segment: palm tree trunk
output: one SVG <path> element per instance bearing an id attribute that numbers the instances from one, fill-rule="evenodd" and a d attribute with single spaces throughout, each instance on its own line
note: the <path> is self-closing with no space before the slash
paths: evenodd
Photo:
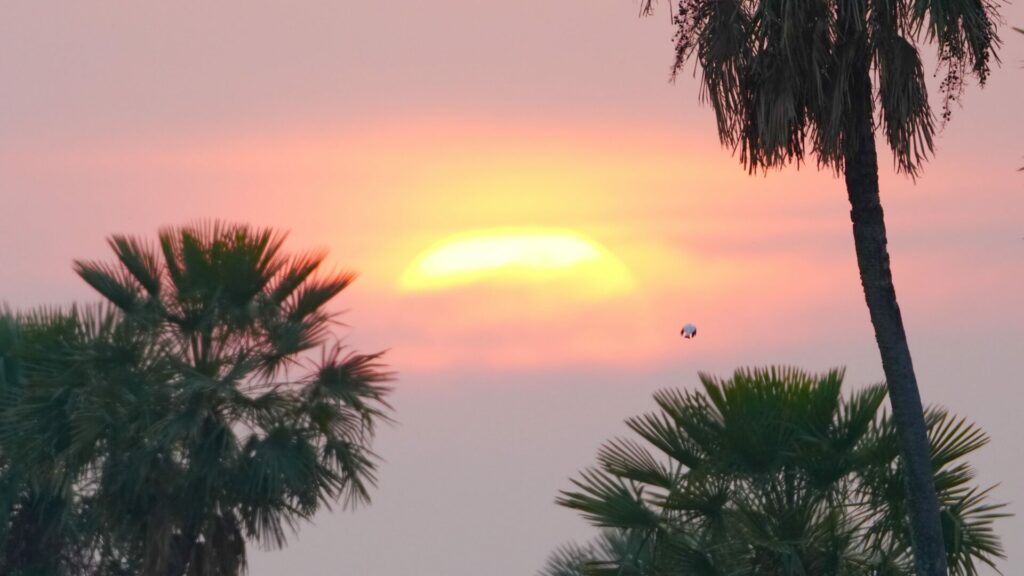
<path id="1" fill-rule="evenodd" d="M 877 159 L 872 122 L 872 89 L 867 67 L 863 66 L 851 91 L 852 118 L 857 142 L 853 150 L 847 152 L 845 160 L 845 178 L 849 200 L 859 271 L 886 378 L 892 410 L 898 433 L 905 472 L 909 520 L 917 576 L 947 576 L 945 549 L 938 503 L 934 485 L 926 423 L 906 335 L 897 301 L 890 268 L 884 217 L 879 194 Z"/>

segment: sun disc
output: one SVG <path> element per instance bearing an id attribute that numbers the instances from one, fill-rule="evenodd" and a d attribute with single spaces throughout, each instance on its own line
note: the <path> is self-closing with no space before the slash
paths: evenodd
<path id="1" fill-rule="evenodd" d="M 481 282 L 507 284 L 541 283 L 565 280 L 587 285 L 587 292 L 620 292 L 631 286 L 631 275 L 623 263 L 602 245 L 578 232 L 558 229 L 501 228 L 465 232 L 448 237 L 421 253 L 404 272 L 399 282 L 401 290 L 413 292 L 432 291 Z"/>

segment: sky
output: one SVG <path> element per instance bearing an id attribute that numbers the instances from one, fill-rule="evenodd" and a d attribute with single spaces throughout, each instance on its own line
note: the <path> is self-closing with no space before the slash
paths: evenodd
<path id="1" fill-rule="evenodd" d="M 847 202 L 841 180 L 809 166 L 750 176 L 717 140 L 712 112 L 699 101 L 699 80 L 687 73 L 669 82 L 673 48 L 667 6 L 643 19 L 634 0 L 316 2 L 116 3 L 3 0 L 0 23 L 0 301 L 18 309 L 96 299 L 70 269 L 74 258 L 110 258 L 104 239 L 115 232 L 153 237 L 160 226 L 217 218 L 289 230 L 289 250 L 328 249 L 330 266 L 361 274 L 335 305 L 347 326 L 337 335 L 362 352 L 382 350 L 397 376 L 393 398 L 397 423 L 380 431 L 375 447 L 384 460 L 370 507 L 324 512 L 294 535 L 286 549 L 251 553 L 252 576 L 299 573 L 401 576 L 411 573 L 457 576 L 533 574 L 556 545 L 593 534 L 585 522 L 553 501 L 605 440 L 625 433 L 624 418 L 652 409 L 654 390 L 696 386 L 699 370 L 726 376 L 736 367 L 791 363 L 814 371 L 845 365 L 849 387 L 879 382 L 883 376 L 856 269 Z M 992 496 L 1022 514 L 1024 471 L 1019 455 L 1024 340 L 1024 157 L 1024 36 L 1003 29 L 1002 63 L 983 90 L 972 85 L 937 140 L 936 153 L 916 182 L 893 172 L 890 155 L 880 153 L 881 181 L 895 281 L 924 400 L 977 421 L 993 438 L 972 460 L 982 485 L 999 484 Z M 594 253 L 585 263 L 554 273 L 518 269 L 451 286 L 406 281 L 433 252 L 455 240 L 525 230 L 576 240 Z M 1003 573 L 1024 573 L 1024 518 L 1017 516 L 997 527 L 1010 554 Z M 1001 11 L 1008 24 L 1024 27 L 1024 8 L 1008 4 Z M 699 326 L 697 339 L 682 340 L 678 329 L 689 321 Z"/>

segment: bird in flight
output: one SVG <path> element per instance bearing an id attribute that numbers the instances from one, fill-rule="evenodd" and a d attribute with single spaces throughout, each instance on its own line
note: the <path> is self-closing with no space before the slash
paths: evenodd
<path id="1" fill-rule="evenodd" d="M 695 325 L 688 323 L 681 329 L 681 334 L 684 338 L 689 339 L 695 337 L 697 333 L 697 330 Z"/>

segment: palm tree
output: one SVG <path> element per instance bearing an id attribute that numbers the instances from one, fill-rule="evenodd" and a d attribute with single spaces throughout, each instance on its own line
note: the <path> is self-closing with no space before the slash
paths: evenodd
<path id="1" fill-rule="evenodd" d="M 391 374 L 381 371 L 380 354 L 355 354 L 328 343 L 335 317 L 324 307 L 355 279 L 351 273 L 316 274 L 325 256 L 321 253 L 289 255 L 282 251 L 283 234 L 244 226 L 212 223 L 160 230 L 158 248 L 132 237 L 114 236 L 109 242 L 117 258 L 116 263 L 76 262 L 76 272 L 108 301 L 110 309 L 70 314 L 77 352 L 66 354 L 74 369 L 42 370 L 21 390 L 1 438 L 14 438 L 22 459 L 63 473 L 105 541 L 94 544 L 104 560 L 118 567 L 137 565 L 136 573 L 155 576 L 233 576 L 245 570 L 246 541 L 252 538 L 267 546 L 283 546 L 287 533 L 322 508 L 339 501 L 348 506 L 367 501 L 377 466 L 370 444 L 377 424 L 388 419 L 387 386 Z"/>
<path id="2" fill-rule="evenodd" d="M 908 576 L 913 573 L 911 533 L 905 509 L 910 505 L 902 488 L 907 470 L 899 456 L 894 417 L 879 411 L 887 393 L 883 384 L 866 387 L 845 398 L 841 394 L 842 370 L 814 376 L 792 368 L 738 370 L 726 381 L 701 373 L 702 391 L 665 390 L 654 395 L 659 411 L 628 419 L 627 426 L 644 441 L 620 437 L 605 444 L 598 454 L 598 465 L 574 480 L 575 489 L 562 492 L 558 504 L 580 511 L 589 522 L 602 528 L 627 531 L 648 550 L 630 548 L 630 565 L 645 555 L 652 559 L 643 574 L 673 575 L 842 576 Z M 975 471 L 962 459 L 987 443 L 988 437 L 977 427 L 938 408 L 926 411 L 930 467 L 939 498 L 944 535 L 942 554 L 954 575 L 973 576 L 980 565 L 993 566 L 1004 553 L 992 526 L 1003 505 L 988 503 L 988 491 L 971 486 Z M 607 553 L 587 550 L 571 558 L 588 575 L 615 568 Z M 589 555 L 599 563 L 580 562 Z"/>
<path id="3" fill-rule="evenodd" d="M 995 3 L 987 0 L 867 0 L 860 2 L 757 0 L 681 0 L 673 22 L 677 26 L 675 74 L 694 56 L 702 69 L 702 97 L 714 107 L 721 143 L 740 152 L 741 161 L 752 172 L 802 162 L 807 155 L 845 177 L 860 276 L 881 357 L 908 478 L 907 489 L 918 574 L 930 576 L 945 575 L 941 551 L 941 525 L 935 491 L 928 466 L 926 428 L 918 387 L 891 275 L 884 219 L 879 195 L 875 132 L 879 124 L 894 155 L 896 168 L 914 178 L 933 149 L 935 126 L 918 45 L 922 40 L 935 43 L 945 75 L 942 85 L 944 100 L 942 117 L 945 122 L 970 75 L 985 83 L 998 44 Z M 642 11 L 650 14 L 654 0 L 643 0 Z"/>

